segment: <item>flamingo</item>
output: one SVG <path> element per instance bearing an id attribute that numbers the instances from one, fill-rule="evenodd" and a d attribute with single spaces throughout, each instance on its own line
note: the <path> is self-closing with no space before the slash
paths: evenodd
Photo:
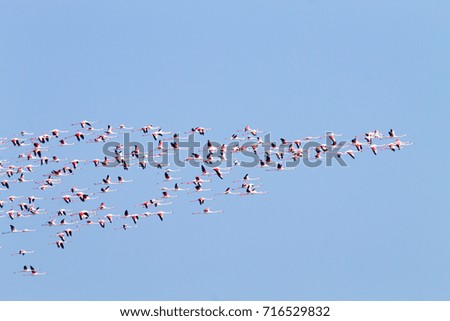
<path id="1" fill-rule="evenodd" d="M 195 187 L 194 191 L 187 193 L 190 194 L 198 192 L 211 191 L 211 189 L 204 189 L 202 188 L 202 184 L 198 183 L 200 184 L 196 184 Z"/>
<path id="2" fill-rule="evenodd" d="M 68 229 L 63 230 L 65 231 L 61 231 L 68 237 L 69 237 L 73 236 L 73 232 L 76 231 L 80 231 L 78 230 L 79 229 L 75 230 L 68 228 Z"/>
<path id="3" fill-rule="evenodd" d="M 398 150 L 399 150 L 404 146 L 408 146 L 412 144 L 411 142 L 403 142 L 399 140 L 401 139 L 396 139 L 396 141 L 394 143 Z"/>
<path id="4" fill-rule="evenodd" d="M 17 273 L 23 273 L 32 272 L 30 271 L 35 270 L 33 266 L 27 267 L 29 266 L 24 265 L 22 269 L 22 270 L 15 272 L 14 271 L 15 275 Z"/>
<path id="5" fill-rule="evenodd" d="M 373 144 L 371 144 L 370 147 L 374 155 L 377 155 L 377 145 Z"/>
<path id="6" fill-rule="evenodd" d="M 106 130 L 105 133 L 105 134 L 110 135 L 115 134 L 117 133 L 113 132 L 113 127 L 110 125 L 108 125 Z"/>
<path id="7" fill-rule="evenodd" d="M 60 142 L 59 146 L 72 146 L 76 144 L 72 143 L 67 143 L 64 139 L 60 139 L 62 140 L 59 140 L 59 144 Z"/>
<path id="8" fill-rule="evenodd" d="M 159 217 L 160 221 L 163 221 L 163 216 L 166 214 L 172 214 L 172 212 L 171 211 L 167 212 L 161 211 L 157 211 L 159 212 L 145 212 L 144 215 L 146 216 L 157 215 Z"/>
<path id="9" fill-rule="evenodd" d="M 27 179 L 29 180 L 25 179 L 25 174 L 24 176 L 23 172 L 17 180 L 18 183 L 28 183 L 34 181 L 30 179 Z"/>
<path id="10" fill-rule="evenodd" d="M 81 121 L 78 123 L 74 123 L 70 125 L 74 126 L 79 124 L 82 127 L 80 128 L 85 128 L 86 126 L 86 125 L 90 127 L 92 127 L 92 124 L 98 123 L 98 121 L 92 121 L 85 120 Z"/>
<path id="11" fill-rule="evenodd" d="M 37 200 L 41 200 L 45 198 L 40 198 L 32 195 L 28 197 L 28 203 L 31 204 L 35 202 Z"/>
<path id="12" fill-rule="evenodd" d="M 276 169 L 267 169 L 267 171 L 280 171 L 293 170 L 296 168 L 288 168 L 284 167 L 282 163 L 278 163 Z"/>
<path id="13" fill-rule="evenodd" d="M 221 168 L 217 167 L 213 168 L 213 169 L 217 175 L 220 179 L 223 179 L 223 174 L 221 170 Z"/>
<path id="14" fill-rule="evenodd" d="M 133 180 L 124 180 L 122 176 L 118 176 L 118 184 L 129 183 L 133 182 Z"/>
<path id="15" fill-rule="evenodd" d="M 72 186 L 70 190 L 73 193 L 82 192 L 87 190 L 89 188 L 79 188 L 75 186 Z"/>
<path id="16" fill-rule="evenodd" d="M 225 138 L 225 139 L 230 140 L 245 140 L 245 138 L 244 137 L 240 137 L 236 134 L 232 134 L 229 138 Z"/>
<path id="17" fill-rule="evenodd" d="M 139 221 L 140 215 L 138 214 L 129 214 L 128 210 L 125 210 L 124 214 L 124 218 L 131 218 L 133 220 L 134 224 L 137 224 L 138 219 Z"/>
<path id="18" fill-rule="evenodd" d="M 50 188 L 61 188 L 61 183 L 86 176 L 84 165 L 88 161 L 68 158 L 63 159 L 67 156 L 52 153 L 55 146 L 79 145 L 81 141 L 101 143 L 111 139 L 116 135 L 134 129 L 121 124 L 117 129 L 107 124 L 102 129 L 92 128 L 92 121 L 80 121 L 81 126 L 67 135 L 61 134 L 68 132 L 57 129 L 35 136 L 25 131 L 12 138 L 0 138 L 0 147 L 5 147 L 12 151 L 21 147 L 14 163 L 8 159 L 0 161 L 0 189 L 5 190 L 28 186 L 13 183 L 24 183 L 34 181 L 37 185 L 32 189 L 40 189 L 48 193 Z M 285 161 L 305 156 L 320 158 L 328 152 L 334 152 L 334 148 L 337 144 L 336 137 L 341 135 L 328 132 L 323 136 L 291 140 L 283 138 L 276 142 L 267 142 L 257 135 L 263 131 L 246 126 L 241 134 L 232 134 L 228 145 L 215 143 L 212 139 L 205 139 L 205 146 L 188 152 L 186 161 L 193 160 L 200 164 L 201 171 L 195 179 L 185 183 L 194 185 L 194 189 L 180 188 L 184 183 L 177 183 L 169 187 L 161 187 L 162 197 L 149 200 L 139 205 L 148 208 L 173 204 L 164 199 L 180 196 L 176 192 L 185 191 L 189 194 L 204 191 L 209 191 L 212 187 L 204 190 L 204 183 L 213 183 L 214 179 L 203 179 L 206 175 L 211 176 L 216 175 L 222 180 L 226 179 L 232 167 L 241 166 L 237 159 L 227 159 L 231 153 L 254 152 L 259 158 L 259 167 L 265 167 L 270 171 L 278 171 L 291 170 Z M 137 147 L 128 155 L 121 143 L 111 143 L 113 155 L 92 159 L 94 167 L 108 167 L 108 170 L 136 168 L 140 167 L 146 169 L 150 165 L 163 170 L 165 181 L 183 179 L 172 175 L 176 170 L 171 169 L 166 157 L 184 149 L 179 141 L 189 137 L 180 137 L 178 133 L 170 137 L 158 126 L 148 125 L 141 128 L 145 136 L 152 136 L 157 143 L 157 148 L 152 147 L 148 153 Z M 337 157 L 350 157 L 355 158 L 356 152 L 361 152 L 364 146 L 368 146 L 374 154 L 387 149 L 395 151 L 413 143 L 401 141 L 392 128 L 385 138 L 379 130 L 366 132 L 363 136 L 368 143 L 360 143 L 357 136 L 348 144 L 342 145 L 353 149 L 337 151 Z M 125 216 L 111 213 L 98 218 L 93 216 L 102 211 L 112 209 L 103 202 L 94 211 L 59 209 L 56 216 L 78 216 L 78 222 L 52 219 L 42 226 L 63 226 L 71 224 L 84 225 L 99 225 L 104 229 L 106 223 Z M 0 202 L 1 209 L 6 204 L 12 206 L 4 209 L 1 216 L 15 220 L 45 213 L 45 209 L 40 208 L 36 197 L 28 195 L 28 202 L 20 200 L 15 204 L 17 196 L 5 197 Z M 89 193 L 84 189 L 73 188 L 65 195 L 53 194 L 45 199 L 50 200 L 62 199 L 65 203 L 80 202 L 101 198 L 100 192 Z M 259 186 L 250 182 L 261 179 L 250 177 L 247 173 L 243 179 L 233 182 L 239 182 L 240 187 L 227 189 L 222 193 L 214 195 L 251 195 L 268 193 L 259 190 Z M 126 230 L 130 227 L 137 227 L 138 219 L 156 214 L 162 222 L 164 214 L 173 212 L 156 210 L 135 215 L 127 212 L 126 217 L 133 220 L 133 226 L 122 225 L 122 229 Z M 102 187 L 101 193 L 112 192 L 110 186 L 130 182 L 118 175 L 115 182 L 112 171 L 110 176 L 102 176 Z M 318 144 L 315 148 L 301 145 L 307 140 L 326 138 L 328 144 Z M 43 180 L 33 179 L 32 173 L 38 172 L 45 165 L 52 167 L 48 174 L 43 174 Z M 229 163 L 231 168 L 216 167 L 211 171 L 206 164 L 213 164 L 217 161 Z M 203 135 L 212 128 L 194 127 L 189 133 Z M 198 202 L 202 209 L 212 198 L 200 197 L 190 202 Z M 64 242 L 70 234 L 63 231 L 56 234 L 59 242 Z M 19 230 L 11 225 L 11 231 L 2 234 L 36 231 L 27 229 Z M 383 145 L 375 145 L 377 139 L 392 139 L 393 141 Z M 213 211 L 208 208 L 195 214 L 209 214 L 224 211 Z M 240 140 L 247 142 L 240 145 Z M 86 139 L 89 134 L 91 139 Z"/>
<path id="19" fill-rule="evenodd" d="M 57 224 L 56 225 L 56 220 L 50 220 L 52 221 L 47 221 L 47 222 L 46 224 L 42 224 L 42 226 L 47 226 L 51 227 L 52 226 L 56 226 Z"/>
<path id="20" fill-rule="evenodd" d="M 183 137 L 178 133 L 174 133 L 172 137 L 173 138 L 168 138 L 162 139 L 166 141 L 173 140 L 175 142 L 179 142 L 181 140 L 188 139 L 188 136 Z"/>
<path id="21" fill-rule="evenodd" d="M 91 127 L 86 128 L 87 131 L 90 132 L 97 132 L 102 131 L 105 129 L 103 128 L 95 128 L 91 126 Z"/>
<path id="22" fill-rule="evenodd" d="M 28 211 L 33 215 L 44 214 L 46 213 L 46 210 L 45 209 L 35 208 L 32 206 L 31 206 Z M 23 215 L 18 215 L 21 216 L 25 216 Z"/>
<path id="23" fill-rule="evenodd" d="M 337 144 L 335 137 L 340 136 L 342 136 L 342 134 L 336 134 L 332 132 L 328 132 L 326 136 L 326 137 L 330 139 L 332 143 L 332 146 L 336 146 Z"/>
<path id="24" fill-rule="evenodd" d="M 18 196 L 10 195 L 8 198 L 8 199 L 12 204 L 16 199 L 20 199 L 24 197 L 22 196 Z"/>
<path id="25" fill-rule="evenodd" d="M 243 131 L 246 132 L 250 133 L 251 135 L 255 136 L 259 133 L 263 133 L 263 131 L 258 129 L 253 129 L 248 125 L 246 126 L 245 127 Z"/>
<path id="26" fill-rule="evenodd" d="M 29 171 L 27 172 L 33 172 L 33 169 L 31 168 L 39 167 L 31 164 L 29 164 L 24 167 Z"/>
<path id="27" fill-rule="evenodd" d="M 225 211 L 221 210 L 217 210 L 215 211 L 208 209 L 210 208 L 206 208 L 201 212 L 196 212 L 192 213 L 193 215 L 200 214 L 213 214 L 222 213 Z"/>
<path id="28" fill-rule="evenodd" d="M 58 129 L 55 129 L 51 130 L 51 134 L 55 137 L 58 138 L 60 133 L 68 133 L 68 131 L 63 131 Z"/>
<path id="29" fill-rule="evenodd" d="M 63 243 L 65 240 L 65 233 L 64 232 L 60 232 L 56 234 L 61 240 Z"/>
<path id="30" fill-rule="evenodd" d="M 228 187 L 224 192 L 219 194 L 215 194 L 216 196 L 221 195 L 238 195 L 241 193 L 236 193 L 232 192 L 230 187 Z"/>
<path id="31" fill-rule="evenodd" d="M 63 219 L 58 223 L 56 223 L 56 220 L 52 220 L 47 222 L 48 223 L 41 225 L 44 226 L 60 226 L 71 225 L 78 224 L 78 221 L 68 222 L 64 219 Z"/>
<path id="32" fill-rule="evenodd" d="M 30 266 L 31 268 L 31 272 L 30 276 L 40 276 L 45 275 L 48 273 L 46 272 L 39 272 L 35 270 Z"/>
<path id="33" fill-rule="evenodd" d="M 73 214 L 71 214 L 71 216 L 78 215 L 79 219 L 81 220 L 86 219 L 90 217 L 90 215 L 92 215 L 96 214 L 96 211 L 95 211 L 82 210 L 77 213 Z"/>
<path id="34" fill-rule="evenodd" d="M 158 130 L 152 133 L 152 135 L 155 141 L 157 140 L 159 136 L 162 136 L 167 134 L 171 134 L 171 132 L 165 132 L 160 129 L 158 129 Z"/>
<path id="35" fill-rule="evenodd" d="M 65 242 L 60 240 L 57 240 L 54 244 L 58 247 L 56 248 L 63 249 L 65 248 Z"/>
<path id="36" fill-rule="evenodd" d="M 206 131 L 208 131 L 212 130 L 212 128 L 196 127 L 194 128 L 192 128 L 190 132 L 186 132 L 189 133 L 199 133 L 200 135 L 204 135 Z"/>
<path id="37" fill-rule="evenodd" d="M 380 131 L 376 130 L 374 131 L 370 131 L 365 133 L 364 135 L 366 140 L 368 144 L 372 145 L 373 143 L 373 139 L 376 138 L 383 138 L 383 136 Z"/>
<path id="38" fill-rule="evenodd" d="M 261 185 L 256 185 L 252 183 L 249 183 L 246 182 L 242 183 L 240 187 L 235 188 L 232 190 L 236 190 L 245 189 L 245 190 L 249 187 L 251 187 L 253 189 L 261 187 Z"/>
<path id="39" fill-rule="evenodd" d="M 137 228 L 137 226 L 131 226 L 127 224 L 123 224 L 120 229 L 122 230 L 126 230 L 130 228 Z"/>
<path id="40" fill-rule="evenodd" d="M 108 207 L 105 205 L 106 204 L 102 202 L 98 208 L 95 210 L 103 210 L 107 209 L 105 210 L 113 209 L 113 207 Z"/>
<path id="41" fill-rule="evenodd" d="M 49 142 L 51 137 L 49 135 L 45 134 L 38 136 L 37 139 L 40 143 L 45 144 L 47 142 Z M 56 135 L 55 137 L 57 137 Z"/>
<path id="42" fill-rule="evenodd" d="M 201 155 L 197 153 L 192 153 L 190 157 L 189 155 L 185 160 L 186 161 L 195 160 L 193 161 L 198 161 L 203 159 Z"/>
<path id="43" fill-rule="evenodd" d="M 176 195 L 168 195 L 170 194 L 166 191 L 163 191 L 162 194 L 163 194 L 163 198 L 175 198 L 178 196 Z"/>
<path id="44" fill-rule="evenodd" d="M 55 184 L 60 184 L 62 183 L 61 179 L 56 179 L 52 178 L 49 176 L 50 177 L 46 179 L 47 180 L 36 182 L 38 183 L 42 183 L 43 181 L 46 185 L 53 186 Z"/>
<path id="45" fill-rule="evenodd" d="M 341 154 L 346 154 L 350 156 L 353 159 L 355 159 L 355 156 L 353 151 L 352 150 L 348 150 L 343 153 L 339 152 L 337 153 L 337 157 L 341 157 L 343 155 Z"/>
<path id="46" fill-rule="evenodd" d="M 17 229 L 15 226 L 11 225 L 10 226 L 10 231 L 8 232 L 3 232 L 2 234 L 20 233 L 23 233 L 34 232 L 37 230 L 29 229 Z"/>
<path id="47" fill-rule="evenodd" d="M 201 176 L 196 176 L 194 180 L 192 181 L 186 182 L 186 184 L 192 184 L 197 185 L 205 183 L 211 182 L 211 180 L 205 180 L 200 177 Z"/>
<path id="48" fill-rule="evenodd" d="M 68 204 L 72 202 L 72 196 L 70 195 L 64 195 L 60 197 L 55 197 L 51 199 L 54 200 L 62 198 L 60 199 L 62 199 Z"/>
<path id="49" fill-rule="evenodd" d="M 113 223 L 113 217 L 120 217 L 120 215 L 116 214 L 108 214 L 104 216 L 110 223 Z"/>
<path id="50" fill-rule="evenodd" d="M 161 190 L 166 191 L 187 191 L 190 189 L 184 189 L 179 187 L 178 183 L 175 183 L 175 184 L 173 188 L 163 187 L 162 186 Z"/>
<path id="51" fill-rule="evenodd" d="M 94 194 L 88 194 L 81 192 L 77 192 L 75 195 L 83 202 L 85 202 L 89 200 L 94 200 L 100 198 L 98 197 L 91 197 L 89 196 Z"/>
<path id="52" fill-rule="evenodd" d="M 144 126 L 139 129 L 141 131 L 145 134 L 148 133 L 149 130 L 156 130 L 160 128 L 159 126 L 154 126 L 151 124 L 149 125 Z"/>
<path id="53" fill-rule="evenodd" d="M 101 188 L 101 193 L 107 193 L 116 192 L 119 190 L 115 189 L 116 190 L 110 189 L 110 186 L 108 186 L 104 188 Z"/>
<path id="54" fill-rule="evenodd" d="M 383 134 L 378 130 L 375 130 L 373 133 L 373 137 L 376 138 L 381 139 L 383 138 Z"/>
<path id="55" fill-rule="evenodd" d="M 105 228 L 105 222 L 104 220 L 100 220 L 96 222 L 97 221 L 87 220 L 86 223 L 86 225 L 98 225 L 96 224 L 100 225 L 101 228 Z"/>
<path id="56" fill-rule="evenodd" d="M 149 205 L 153 205 L 154 204 L 150 201 L 146 201 L 142 203 L 135 206 L 142 206 L 146 208 L 147 210 L 149 206 Z"/>
<path id="57" fill-rule="evenodd" d="M 171 205 L 172 203 L 173 202 L 162 203 L 162 201 L 160 200 L 154 200 L 153 203 L 151 199 L 150 201 L 152 202 L 152 204 L 154 207 L 163 206 Z"/>
<path id="58" fill-rule="evenodd" d="M 204 165 L 201 165 L 202 176 L 203 175 L 209 175 L 209 173 L 206 169 Z"/>
<path id="59" fill-rule="evenodd" d="M 10 167 L 9 165 L 5 171 L 5 173 L 6 173 L 8 177 L 10 177 L 14 175 L 14 171 L 16 170 L 16 166 L 12 165 L 10 165 Z M 17 172 L 18 174 L 20 171 L 21 167 L 18 167 Z"/>
<path id="60" fill-rule="evenodd" d="M 87 161 L 84 160 L 74 159 L 70 162 L 72 164 L 73 168 L 73 169 L 77 169 L 79 164 Z"/>
<path id="61" fill-rule="evenodd" d="M 21 202 L 23 203 L 19 203 L 18 206 L 20 207 L 21 211 L 25 211 L 23 210 L 29 211 L 32 206 L 27 206 L 29 205 L 25 202 Z"/>
<path id="62" fill-rule="evenodd" d="M 243 180 L 238 180 L 234 181 L 235 183 L 245 181 L 253 181 L 260 180 L 260 178 L 258 177 L 254 178 L 250 178 L 249 174 L 247 174 L 241 179 Z"/>
<path id="63" fill-rule="evenodd" d="M 27 254 L 32 254 L 36 252 L 34 251 L 30 251 L 22 249 L 21 249 L 17 252 L 10 255 L 14 256 L 17 255 L 21 255 L 23 256 Z"/>
<path id="64" fill-rule="evenodd" d="M 133 130 L 133 128 L 131 127 L 127 127 L 123 124 L 120 124 L 117 129 L 126 130 Z"/>
<path id="65" fill-rule="evenodd" d="M 30 217 L 31 215 L 22 214 L 22 212 L 17 212 L 12 210 L 7 213 L 10 219 L 13 220 L 14 218 L 14 213 L 18 213 L 16 215 L 17 218 L 22 217 Z"/>
<path id="66" fill-rule="evenodd" d="M 351 140 L 352 143 L 356 148 L 358 152 L 361 152 L 362 150 L 362 144 L 359 142 L 358 141 L 356 136 L 353 140 L 352 138 L 352 142 Z"/>
<path id="67" fill-rule="evenodd" d="M 89 141 L 91 143 L 95 143 L 104 142 L 112 138 L 116 138 L 116 136 L 109 136 L 105 134 L 102 134 L 97 137 Z"/>
<path id="68" fill-rule="evenodd" d="M 95 183 L 95 185 L 99 185 L 104 184 L 108 185 L 112 183 L 111 182 L 110 175 L 107 175 L 106 178 L 102 179 L 102 182 L 100 183 Z"/>
<path id="69" fill-rule="evenodd" d="M 199 205 L 203 205 L 205 202 L 205 201 L 209 200 L 207 201 L 213 200 L 213 198 L 207 198 L 201 197 L 197 199 L 190 202 L 199 202 Z"/>
<path id="70" fill-rule="evenodd" d="M 70 212 L 73 210 L 71 209 L 59 209 L 57 213 L 57 216 L 66 216 L 68 212 Z"/>
<path id="71" fill-rule="evenodd" d="M 256 189 L 251 184 L 247 186 L 246 193 L 244 194 L 239 194 L 242 196 L 251 195 L 255 195 L 259 194 L 259 195 L 263 194 L 267 194 L 267 192 L 266 191 L 260 192 L 262 191 L 256 191 Z"/>
<path id="72" fill-rule="evenodd" d="M 49 188 L 53 188 L 55 186 L 49 186 L 51 185 L 43 184 L 45 185 L 40 185 L 39 188 L 34 188 L 37 189 L 45 190 Z"/>
<path id="73" fill-rule="evenodd" d="M 20 132 L 20 135 L 23 136 L 30 136 L 34 135 L 34 133 L 30 133 L 26 131 L 25 132 L 24 130 Z"/>
<path id="74" fill-rule="evenodd" d="M 2 182 L 1 180 L 1 185 L 7 188 L 8 190 L 10 187 L 9 183 L 13 181 L 3 180 Z"/>
<path id="75" fill-rule="evenodd" d="M 165 176 L 165 180 L 162 182 L 173 180 L 179 180 L 182 178 L 180 177 L 173 177 L 168 173 L 170 172 L 165 171 L 164 176 Z"/>
<path id="76" fill-rule="evenodd" d="M 31 144 L 25 144 L 25 141 L 21 141 L 17 138 L 13 138 L 10 140 L 13 145 L 14 146 L 18 147 L 27 146 Z"/>

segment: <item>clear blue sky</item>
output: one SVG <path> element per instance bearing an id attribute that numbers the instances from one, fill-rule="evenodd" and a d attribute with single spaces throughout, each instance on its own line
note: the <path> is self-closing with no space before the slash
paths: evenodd
<path id="1" fill-rule="evenodd" d="M 194 203 L 180 202 L 171 207 L 176 212 L 162 223 L 156 220 L 142 221 L 137 229 L 125 232 L 89 227 L 75 236 L 63 252 L 46 244 L 52 241 L 46 228 L 33 235 L 0 235 L 0 298 L 6 300 L 450 300 L 450 234 L 448 166 L 449 152 L 447 148 L 450 93 L 450 3 L 439 1 L 310 1 L 59 1 L 1 1 L 0 6 L 0 100 L 2 123 L 1 136 L 8 136 L 23 129 L 39 133 L 84 119 L 101 120 L 103 125 L 124 123 L 135 127 L 153 123 L 173 131 L 197 126 L 214 127 L 213 137 L 223 138 L 248 124 L 272 132 L 273 136 L 292 138 L 320 134 L 330 130 L 349 137 L 370 130 L 395 128 L 398 133 L 406 133 L 414 145 L 398 153 L 384 152 L 376 157 L 366 152 L 347 167 L 298 168 L 295 172 L 249 172 L 262 177 L 267 196 L 216 199 L 213 206 L 227 211 L 217 216 L 191 216 Z M 162 174 L 134 169 L 126 177 L 137 181 L 109 199 L 120 210 L 155 195 Z M 44 278 L 23 278 L 11 273 L 30 263 L 50 273 Z M 34 256 L 10 257 L 11 248 L 19 244 L 39 250 Z M 91 184 L 92 175 L 80 175 L 75 179 L 79 186 Z M 1 230 L 8 230 L 9 220 L 0 219 Z M 99 179 L 108 171 L 89 171 Z M 98 147 L 86 146 L 86 153 Z"/>

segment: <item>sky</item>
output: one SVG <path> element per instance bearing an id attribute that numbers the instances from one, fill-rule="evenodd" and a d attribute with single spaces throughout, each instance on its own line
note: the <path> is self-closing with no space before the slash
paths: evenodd
<path id="1" fill-rule="evenodd" d="M 250 175 L 259 176 L 267 194 L 248 197 L 216 197 L 211 206 L 226 211 L 218 216 L 190 215 L 198 208 L 188 195 L 180 198 L 164 221 L 142 220 L 136 230 L 120 231 L 88 226 L 74 236 L 63 251 L 55 249 L 46 227 L 28 235 L 0 235 L 0 300 L 450 300 L 450 233 L 448 167 L 450 152 L 443 146 L 448 138 L 450 90 L 450 4 L 446 1 L 309 1 L 94 1 L 0 1 L 0 86 L 1 136 L 9 137 L 22 130 L 40 134 L 54 128 L 76 130 L 70 124 L 84 119 L 100 121 L 99 126 L 124 124 L 135 127 L 156 124 L 169 131 L 186 131 L 195 126 L 214 128 L 206 136 L 221 140 L 247 125 L 270 132 L 275 139 L 303 137 L 333 131 L 349 138 L 377 128 L 386 134 L 391 127 L 414 143 L 400 152 L 364 153 L 345 167 L 338 166 L 311 168 L 303 166 L 288 172 L 271 172 L 249 168 Z M 161 172 L 132 168 L 124 177 L 135 181 L 108 198 L 118 212 L 130 207 L 158 193 Z M 108 169 L 86 168 L 86 174 L 68 178 L 67 188 L 74 184 L 95 189 L 91 182 L 108 174 Z M 13 273 L 26 264 L 36 265 L 49 274 L 31 279 Z M 81 160 L 101 151 L 98 144 L 83 145 L 76 156 Z M 38 252 L 25 258 L 9 255 L 18 246 L 36 247 Z M 9 219 L 0 219 L 0 231 L 9 230 Z M 179 175 L 190 178 L 197 170 L 188 168 Z M 247 169 L 233 170 L 234 178 L 247 173 Z M 56 205 L 44 203 L 43 208 Z"/>

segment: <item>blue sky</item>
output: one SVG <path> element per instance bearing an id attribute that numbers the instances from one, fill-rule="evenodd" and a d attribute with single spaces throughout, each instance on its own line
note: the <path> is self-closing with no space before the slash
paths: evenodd
<path id="1" fill-rule="evenodd" d="M 3 1 L 0 5 L 1 50 L 0 95 L 2 126 L 0 136 L 9 136 L 24 129 L 38 134 L 56 127 L 63 129 L 82 119 L 100 120 L 103 125 L 124 123 L 135 127 L 152 123 L 173 131 L 199 126 L 215 128 L 211 135 L 218 140 L 247 125 L 271 132 L 273 136 L 291 138 L 323 134 L 328 129 L 349 138 L 369 130 L 395 128 L 398 133 L 406 133 L 414 145 L 398 153 L 384 152 L 375 157 L 367 152 L 346 167 L 299 168 L 295 171 L 274 173 L 253 169 L 250 174 L 262 177 L 266 196 L 216 199 L 213 205 L 226 211 L 218 216 L 192 216 L 193 203 L 180 202 L 172 207 L 174 214 L 162 223 L 154 220 L 140 222 L 139 228 L 122 233 L 113 230 L 85 229 L 62 251 L 47 245 L 48 231 L 28 235 L 16 241 L 36 245 L 40 252 L 26 258 L 10 257 L 11 238 L 1 235 L 1 300 L 449 300 L 450 286 L 449 226 L 448 150 L 443 146 L 448 137 L 450 69 L 449 21 L 450 5 L 445 1 L 276 1 L 166 1 L 162 2 L 78 1 Z M 163 174 L 134 169 L 125 177 L 136 180 L 119 194 L 109 196 L 115 207 L 123 209 L 155 194 Z M 44 278 L 24 278 L 11 274 L 25 264 L 36 265 L 50 273 Z M 76 178 L 77 185 L 91 185 L 91 174 L 99 178 L 108 172 L 91 169 Z M 97 146 L 83 146 L 77 159 L 96 151 Z M 8 229 L 9 221 L 1 219 L 2 230 Z"/>

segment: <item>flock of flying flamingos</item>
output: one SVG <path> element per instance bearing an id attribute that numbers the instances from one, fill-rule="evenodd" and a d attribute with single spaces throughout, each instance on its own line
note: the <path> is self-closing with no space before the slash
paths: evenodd
<path id="1" fill-rule="evenodd" d="M 191 214 L 219 214 L 224 210 L 210 208 L 209 204 L 215 196 L 224 195 L 228 197 L 267 194 L 258 186 L 259 177 L 252 177 L 244 173 L 241 180 L 231 181 L 237 185 L 215 194 L 210 184 L 215 180 L 225 180 L 232 169 L 241 165 L 238 159 L 227 163 L 228 167 L 221 165 L 214 167 L 216 161 L 225 161 L 228 155 L 225 151 L 233 153 L 248 151 L 258 156 L 258 167 L 271 171 L 293 170 L 295 168 L 286 166 L 286 162 L 303 158 L 319 159 L 336 148 L 336 156 L 355 159 L 358 153 L 368 150 L 375 155 L 382 150 L 398 151 L 413 143 L 401 140 L 405 135 L 396 135 L 392 128 L 386 136 L 377 130 L 368 132 L 355 137 L 349 142 L 338 145 L 336 138 L 341 135 L 330 133 L 320 136 L 291 140 L 281 138 L 278 144 L 274 142 L 267 143 L 261 139 L 263 131 L 247 126 L 228 137 L 229 144 L 213 145 L 210 140 L 202 147 L 188 155 L 184 161 L 198 162 L 198 175 L 183 183 L 182 178 L 173 176 L 179 169 L 172 168 L 168 162 L 157 162 L 155 167 L 166 178 L 158 185 L 161 194 L 136 205 L 142 209 L 139 213 L 126 209 L 121 212 L 114 212 L 101 198 L 108 193 L 119 192 L 114 187 L 134 182 L 123 177 L 131 167 L 149 168 L 149 154 L 156 160 L 181 148 L 179 142 L 188 138 L 164 131 L 158 126 L 149 125 L 138 128 L 130 128 L 122 124 L 117 127 L 95 128 L 96 121 L 84 121 L 72 125 L 80 128 L 69 131 L 54 129 L 40 135 L 23 131 L 10 138 L 0 138 L 0 154 L 13 154 L 9 159 L 0 160 L 0 218 L 10 220 L 9 229 L 2 232 L 1 243 L 10 242 L 19 234 L 36 232 L 39 225 L 52 229 L 54 241 L 50 244 L 61 250 L 65 249 L 67 240 L 89 225 L 95 225 L 103 228 L 120 221 L 115 230 L 127 230 L 137 226 L 138 221 L 144 218 L 155 216 L 161 221 L 173 211 L 166 210 L 178 193 L 192 194 L 191 201 L 199 204 L 200 210 Z M 116 135 L 133 132 L 139 133 L 158 143 L 155 149 L 145 153 L 136 146 L 129 154 L 121 143 L 114 144 L 114 156 L 105 156 L 89 160 L 61 159 L 56 155 L 59 147 L 66 148 L 83 143 L 99 143 L 112 142 Z M 103 167 L 109 171 L 122 170 L 115 180 L 110 173 L 101 176 L 92 188 L 64 187 L 64 177 L 80 175 L 82 166 Z M 38 276 L 48 274 L 30 265 L 25 265 L 21 270 L 14 272 L 26 276 Z M 200 138 L 212 130 L 211 128 L 196 127 L 185 133 Z M 36 253 L 35 249 L 16 248 L 11 256 L 28 256 Z M 26 194 L 22 196 L 10 195 L 19 186 L 25 186 Z M 40 206 L 43 202 L 47 205 L 54 205 L 56 209 L 44 209 Z M 318 142 L 312 147 L 306 147 L 308 142 Z M 76 210 L 65 208 L 79 205 L 80 209 Z M 62 194 L 48 193 L 59 189 Z M 327 144 L 320 143 L 320 139 L 327 139 Z M 16 227 L 24 225 L 29 228 Z M 231 142 L 235 143 L 230 150 Z"/>

